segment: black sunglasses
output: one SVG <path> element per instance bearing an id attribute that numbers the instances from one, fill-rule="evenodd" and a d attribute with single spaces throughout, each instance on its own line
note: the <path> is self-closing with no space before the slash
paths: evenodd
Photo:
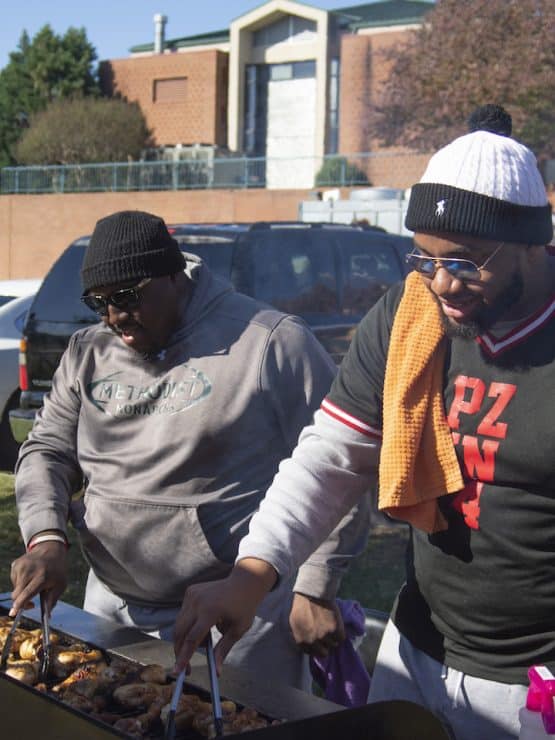
<path id="1" fill-rule="evenodd" d="M 136 308 L 140 302 L 140 290 L 146 286 L 151 280 L 151 278 L 145 278 L 136 285 L 118 290 L 111 294 L 106 296 L 99 294 L 87 294 L 81 297 L 81 301 L 89 308 L 101 316 L 106 316 L 108 312 L 108 306 L 111 305 L 120 310 L 125 310 Z"/>
<path id="2" fill-rule="evenodd" d="M 416 251 L 412 252 L 406 256 L 406 263 L 416 271 L 432 279 L 440 267 L 445 269 L 451 276 L 462 281 L 481 281 L 481 272 L 489 263 L 499 251 L 504 244 L 502 241 L 488 257 L 483 264 L 479 266 L 471 260 L 459 258 L 439 257 L 433 257 L 421 254 Z"/>

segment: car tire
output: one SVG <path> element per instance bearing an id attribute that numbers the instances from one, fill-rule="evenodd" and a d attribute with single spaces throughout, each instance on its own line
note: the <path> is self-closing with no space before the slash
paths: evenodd
<path id="1" fill-rule="evenodd" d="M 0 423 L 0 470 L 4 471 L 13 472 L 16 463 L 20 445 L 14 438 L 12 434 L 9 422 L 9 411 L 19 406 L 20 393 L 18 389 L 9 399 L 4 409 Z"/>

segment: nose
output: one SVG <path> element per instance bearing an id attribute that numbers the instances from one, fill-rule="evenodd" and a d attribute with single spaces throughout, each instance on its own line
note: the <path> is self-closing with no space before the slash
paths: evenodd
<path id="1" fill-rule="evenodd" d="M 445 267 L 438 265 L 430 285 L 431 289 L 438 297 L 459 292 L 464 286 L 463 281 L 452 275 Z"/>
<path id="2" fill-rule="evenodd" d="M 112 325 L 117 323 L 121 323 L 122 317 L 127 319 L 128 314 L 125 309 L 121 309 L 108 302 L 106 315 L 103 318 L 107 324 Z"/>

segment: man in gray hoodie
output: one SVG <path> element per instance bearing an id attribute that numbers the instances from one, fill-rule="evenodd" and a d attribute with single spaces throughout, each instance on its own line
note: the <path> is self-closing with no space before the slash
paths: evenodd
<path id="1" fill-rule="evenodd" d="M 66 587 L 67 520 L 77 529 L 90 569 L 84 606 L 88 611 L 169 639 L 186 589 L 191 584 L 228 575 L 241 540 L 282 459 L 288 457 L 331 383 L 336 367 L 304 323 L 239 294 L 192 255 L 183 255 L 162 219 L 147 213 L 127 210 L 101 219 L 95 228 L 82 265 L 83 301 L 103 319 L 99 324 L 73 334 L 28 440 L 22 446 L 16 472 L 16 493 L 20 526 L 28 552 L 12 564 L 14 612 L 44 590 L 51 609 Z M 323 656 L 345 636 L 333 599 L 349 557 L 361 550 L 365 542 L 366 516 L 352 511 L 292 580 L 286 581 L 263 601 L 252 629 L 236 646 L 230 660 L 257 673 L 271 665 L 275 679 L 305 689 L 311 681 L 301 649 Z"/>

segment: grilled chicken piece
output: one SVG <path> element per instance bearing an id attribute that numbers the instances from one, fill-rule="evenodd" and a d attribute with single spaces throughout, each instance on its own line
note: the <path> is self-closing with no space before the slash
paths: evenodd
<path id="1" fill-rule="evenodd" d="M 237 713 L 237 706 L 234 701 L 228 700 L 221 700 L 222 717 L 225 718 L 231 717 Z"/>
<path id="2" fill-rule="evenodd" d="M 27 685 L 33 685 L 37 682 L 38 678 L 40 664 L 39 661 L 17 660 L 9 660 L 5 672 L 8 675 L 18 680 Z"/>
<path id="3" fill-rule="evenodd" d="M 11 645 L 10 654 L 18 655 L 20 646 L 23 642 L 34 637 L 34 632 L 18 628 L 14 632 Z M 0 630 L 0 649 L 2 649 L 10 631 L 10 627 L 2 627 Z M 40 635 L 40 630 L 38 630 L 38 631 Z"/>
<path id="4" fill-rule="evenodd" d="M 163 666 L 156 664 L 146 665 L 139 675 L 141 681 L 149 683 L 166 684 L 168 676 L 168 672 Z"/>
<path id="5" fill-rule="evenodd" d="M 154 702 L 163 699 L 165 704 L 171 696 L 172 685 L 170 684 L 163 686 L 159 684 L 151 683 L 131 683 L 116 688 L 113 693 L 114 700 L 127 709 L 133 709 L 150 706 Z"/>
<path id="6" fill-rule="evenodd" d="M 143 737 L 147 729 L 143 725 L 141 717 L 130 717 L 118 719 L 113 725 L 114 728 L 124 733 L 130 737 L 139 738 Z"/>
<path id="7" fill-rule="evenodd" d="M 143 737 L 144 735 L 160 717 L 161 711 L 167 697 L 164 696 L 154 700 L 149 706 L 146 712 L 135 717 L 131 718 L 123 718 L 117 721 L 113 724 L 114 728 L 121 730 L 134 737 Z"/>
<path id="8" fill-rule="evenodd" d="M 251 730 L 267 727 L 269 722 L 263 718 L 253 709 L 246 708 L 239 712 L 230 720 L 229 726 L 230 732 L 239 733 Z"/>
<path id="9" fill-rule="evenodd" d="M 206 703 L 201 700 L 197 695 L 189 694 L 182 694 L 177 705 L 175 717 L 175 726 L 178 731 L 182 731 L 191 727 L 196 716 L 202 708 L 205 710 Z M 167 726 L 168 717 L 171 705 L 170 702 L 161 708 L 160 718 L 163 724 Z"/>
<path id="10" fill-rule="evenodd" d="M 101 651 L 96 649 L 90 650 L 83 649 L 83 645 L 75 645 L 67 647 L 62 647 L 56 646 L 52 651 L 51 669 L 52 674 L 60 678 L 65 678 L 78 667 L 88 663 L 95 663 L 102 660 L 103 657 Z"/>
<path id="11" fill-rule="evenodd" d="M 73 708 L 86 713 L 89 714 L 97 708 L 91 699 L 79 693 L 68 691 L 64 693 L 63 702 Z"/>
<path id="12" fill-rule="evenodd" d="M 205 737 L 210 737 L 214 730 L 213 723 L 213 712 L 211 703 L 207 702 L 200 702 L 192 722 L 192 728 Z"/>
<path id="13" fill-rule="evenodd" d="M 103 661 L 97 663 L 92 663 L 81 666 L 75 670 L 59 684 L 53 686 L 52 691 L 56 693 L 61 693 L 65 696 L 65 692 L 77 693 L 90 698 L 110 682 L 104 677 L 103 672 L 107 667 Z"/>
<path id="14" fill-rule="evenodd" d="M 42 634 L 41 630 L 35 630 L 33 636 L 26 639 L 19 645 L 19 655 L 22 660 L 35 660 L 40 658 L 40 651 L 42 647 Z M 50 638 L 52 645 L 59 641 L 58 635 L 52 634 Z"/>

